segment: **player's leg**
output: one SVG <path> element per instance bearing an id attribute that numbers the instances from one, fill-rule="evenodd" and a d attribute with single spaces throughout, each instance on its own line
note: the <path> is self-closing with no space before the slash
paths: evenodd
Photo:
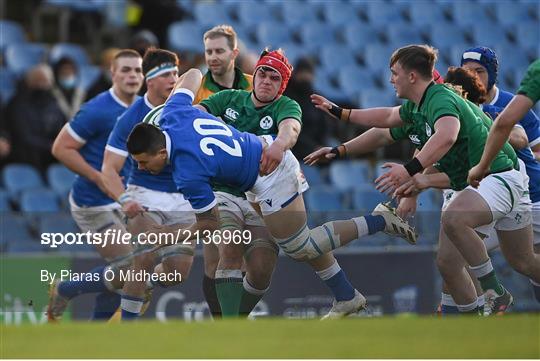
<path id="1" fill-rule="evenodd" d="M 540 254 L 540 202 L 536 202 L 532 204 L 532 214 L 533 232 L 533 236 L 534 250 L 536 254 Z M 535 282 L 534 280 L 530 279 L 534 294 L 537 301 L 540 302 L 540 282 Z"/>
<path id="2" fill-rule="evenodd" d="M 115 280 L 109 281 L 103 276 L 107 268 L 103 265 L 88 271 L 94 276 L 75 281 L 54 282 L 49 292 L 49 302 L 47 314 L 49 321 L 53 322 L 60 319 L 70 300 L 79 295 L 89 293 L 101 293 L 96 301 L 96 306 L 93 313 L 92 319 L 105 319 L 114 313 L 114 305 L 119 303 L 119 296 L 115 291 Z M 116 205 L 112 206 L 85 208 L 79 207 L 71 200 L 71 213 L 76 223 L 83 232 L 89 231 L 94 234 L 101 233 L 102 238 L 109 229 L 109 233 L 126 231 Z M 96 250 L 107 262 L 119 267 L 126 267 L 128 263 L 128 257 L 132 249 L 130 244 L 120 244 L 108 242 L 96 245 Z"/>
<path id="3" fill-rule="evenodd" d="M 212 243 L 208 244 L 203 244 L 204 273 L 202 286 L 205 299 L 208 305 L 213 318 L 217 318 L 221 317 L 221 308 L 216 290 L 215 275 L 219 260 L 219 252 L 218 248 L 215 244 Z"/>
<path id="4" fill-rule="evenodd" d="M 262 298 L 269 288 L 272 276 L 277 260 L 279 249 L 269 233 L 265 226 L 255 225 L 247 225 L 245 228 L 251 232 L 252 240 L 250 244 L 245 249 L 244 257 L 246 270 L 246 274 L 243 280 L 243 290 L 240 308 L 240 314 L 248 316 L 257 304 Z"/>

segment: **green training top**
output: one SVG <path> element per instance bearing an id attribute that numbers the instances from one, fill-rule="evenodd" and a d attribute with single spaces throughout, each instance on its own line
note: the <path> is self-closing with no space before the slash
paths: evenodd
<path id="1" fill-rule="evenodd" d="M 199 103 L 211 114 L 217 117 L 221 117 L 224 122 L 233 126 L 240 131 L 248 132 L 258 135 L 277 135 L 280 122 L 287 118 L 291 118 L 295 119 L 301 123 L 302 112 L 298 103 L 286 96 L 282 96 L 272 103 L 262 107 L 256 108 L 251 99 L 251 92 L 240 90 L 230 89 L 232 90 L 223 90 L 212 95 Z M 244 197 L 244 193 L 230 187 L 216 184 L 214 184 L 214 191 L 220 191 L 235 195 L 235 196 Z"/>
<path id="2" fill-rule="evenodd" d="M 518 94 L 522 94 L 526 96 L 531 99 L 534 105 L 540 98 L 540 59 L 538 59 L 529 66 L 525 76 L 521 82 L 518 90 Z"/>
<path id="3" fill-rule="evenodd" d="M 435 123 L 444 116 L 454 116 L 460 121 L 460 128 L 456 142 L 451 148 L 435 165 L 437 169 L 447 174 L 450 179 L 451 188 L 455 190 L 461 190 L 467 187 L 467 181 L 468 171 L 480 161 L 488 135 L 491 121 L 477 106 L 463 98 L 453 90 L 445 85 L 432 83 L 428 86 L 418 106 L 410 101 L 406 101 L 400 108 L 400 116 L 405 124 L 401 127 L 390 129 L 390 133 L 395 140 L 408 138 L 419 150 L 424 146 L 435 131 Z M 498 153 L 490 168 L 493 173 L 504 171 L 517 167 L 517 158 L 512 149 L 504 148 L 509 155 L 502 151 Z"/>

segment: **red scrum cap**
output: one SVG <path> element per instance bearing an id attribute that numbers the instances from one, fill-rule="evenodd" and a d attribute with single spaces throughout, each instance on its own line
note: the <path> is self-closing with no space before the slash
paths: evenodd
<path id="1" fill-rule="evenodd" d="M 282 79 L 281 86 L 277 94 L 280 95 L 285 91 L 293 69 L 292 65 L 289 62 L 285 55 L 280 52 L 276 51 L 270 51 L 264 50 L 261 55 L 257 63 L 255 69 L 255 73 L 259 67 L 266 67 L 271 68 L 280 74 Z"/>
<path id="2" fill-rule="evenodd" d="M 439 72 L 435 69 L 434 68 L 432 75 L 435 83 L 440 84 L 444 83 L 444 80 Z"/>

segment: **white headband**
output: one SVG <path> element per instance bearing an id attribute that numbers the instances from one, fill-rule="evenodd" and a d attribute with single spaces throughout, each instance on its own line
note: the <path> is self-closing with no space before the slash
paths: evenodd
<path id="1" fill-rule="evenodd" d="M 178 73 L 178 69 L 175 64 L 171 63 L 164 63 L 157 66 L 147 72 L 146 76 L 146 80 L 149 80 L 156 77 L 161 75 L 167 72 L 173 71 L 177 71 Z"/>

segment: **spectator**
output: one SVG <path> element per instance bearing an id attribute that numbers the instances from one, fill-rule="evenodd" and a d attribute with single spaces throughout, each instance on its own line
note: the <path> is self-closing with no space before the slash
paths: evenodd
<path id="1" fill-rule="evenodd" d="M 144 29 L 140 31 L 133 35 L 133 36 L 130 40 L 129 48 L 136 50 L 142 57 L 145 55 L 147 49 L 152 47 L 157 48 L 159 47 L 159 43 L 157 38 L 154 33 L 149 30 Z"/>
<path id="2" fill-rule="evenodd" d="M 120 49 L 116 48 L 107 48 L 102 52 L 101 57 L 101 75 L 92 85 L 87 92 L 86 96 L 86 100 L 93 98 L 100 93 L 112 87 L 112 80 L 111 65 L 114 58 L 117 53 Z"/>
<path id="3" fill-rule="evenodd" d="M 53 94 L 66 118 L 71 119 L 76 114 L 85 98 L 86 91 L 78 84 L 78 72 L 77 65 L 70 57 L 63 57 L 55 63 L 53 67 L 55 82 L 56 83 L 52 90 Z"/>
<path id="4" fill-rule="evenodd" d="M 290 81 L 284 95 L 285 95 L 298 102 L 302 110 L 302 118 L 303 126 L 297 142 L 292 150 L 294 154 L 298 159 L 302 159 L 316 149 L 328 143 L 327 137 L 329 128 L 327 123 L 326 116 L 323 112 L 318 111 L 312 104 L 309 96 L 314 93 L 313 83 L 314 81 L 314 65 L 308 58 L 300 58 L 295 67 Z"/>
<path id="5" fill-rule="evenodd" d="M 40 64 L 30 70 L 25 76 L 24 82 L 20 86 L 15 96 L 8 106 L 7 117 L 11 132 L 13 149 L 12 161 L 32 164 L 43 172 L 47 169 L 48 165 L 54 162 L 51 152 L 51 147 L 56 136 L 67 120 L 52 92 L 54 81 L 53 71 L 47 64 Z"/>

